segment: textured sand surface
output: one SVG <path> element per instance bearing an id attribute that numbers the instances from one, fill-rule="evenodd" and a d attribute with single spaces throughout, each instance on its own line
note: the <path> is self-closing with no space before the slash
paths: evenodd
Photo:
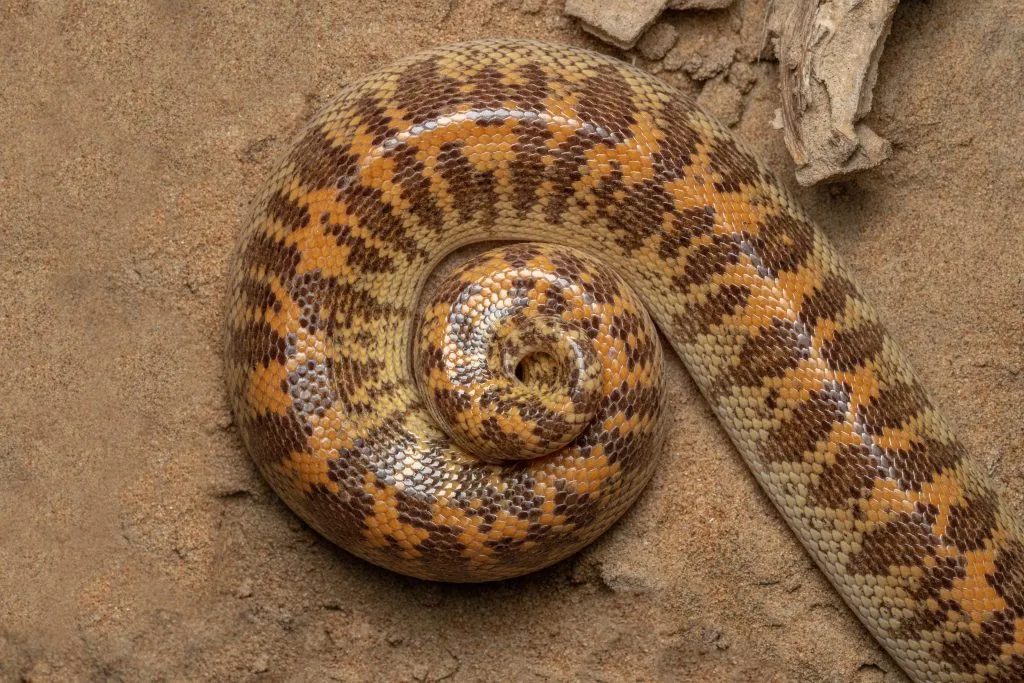
<path id="1" fill-rule="evenodd" d="M 350 77 L 423 47 L 488 35 L 541 38 L 608 50 L 561 16 L 561 0 L 337 0 L 332 3 L 281 3 L 254 13 L 248 3 L 4 3 L 0 8 L 0 439 L 0 680 L 132 680 L 557 681 L 728 680 L 872 682 L 904 680 L 815 569 L 752 480 L 678 362 L 671 362 L 672 439 L 662 473 L 621 523 L 585 553 L 539 574 L 498 585 L 454 586 L 430 584 L 389 574 L 331 547 L 298 521 L 259 479 L 231 424 L 223 388 L 220 323 L 228 255 L 254 190 L 303 121 Z M 893 161 L 845 183 L 797 193 L 830 235 L 965 441 L 1024 518 L 1024 236 L 1024 12 L 1017 1 L 904 0 L 882 61 L 871 127 L 894 143 Z M 670 15 L 681 39 L 661 63 L 635 59 L 717 110 L 790 186 L 796 186 L 780 132 L 770 126 L 779 102 L 776 64 L 758 61 L 766 0 L 739 0 L 725 12 Z"/>

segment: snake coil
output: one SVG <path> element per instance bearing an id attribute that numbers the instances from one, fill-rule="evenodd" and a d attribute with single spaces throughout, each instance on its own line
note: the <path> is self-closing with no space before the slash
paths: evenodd
<path id="1" fill-rule="evenodd" d="M 421 53 L 352 83 L 309 123 L 266 184 L 239 244 L 231 275 L 226 357 L 230 396 L 244 442 L 263 475 L 289 506 L 320 533 L 358 556 L 407 575 L 451 581 L 483 581 L 522 574 L 557 561 L 594 539 L 631 504 L 656 468 L 662 441 L 661 352 L 650 315 L 687 367 L 760 484 L 852 610 L 911 677 L 920 681 L 1024 681 L 1024 534 L 936 409 L 828 242 L 766 169 L 692 102 L 652 76 L 593 52 L 526 41 L 478 41 Z M 459 246 L 486 240 L 527 241 L 480 255 L 449 278 L 413 325 L 423 284 L 441 259 Z"/>

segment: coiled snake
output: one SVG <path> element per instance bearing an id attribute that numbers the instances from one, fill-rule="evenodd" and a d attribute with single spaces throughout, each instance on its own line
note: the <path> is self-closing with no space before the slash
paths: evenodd
<path id="1" fill-rule="evenodd" d="M 407 575 L 450 581 L 483 581 L 523 574 L 567 557 L 600 534 L 631 504 L 656 468 L 662 436 L 661 350 L 649 314 L 684 362 L 760 484 L 849 606 L 910 676 L 920 681 L 1024 681 L 1024 535 L 945 422 L 826 239 L 765 168 L 691 101 L 649 75 L 597 53 L 527 41 L 478 41 L 419 54 L 351 83 L 305 128 L 256 201 L 231 271 L 227 340 L 229 390 L 242 436 L 259 469 L 288 505 L 321 534 L 362 558 Z M 484 240 L 527 241 L 485 253 L 448 278 L 414 325 L 424 281 L 440 259 L 457 247 Z"/>

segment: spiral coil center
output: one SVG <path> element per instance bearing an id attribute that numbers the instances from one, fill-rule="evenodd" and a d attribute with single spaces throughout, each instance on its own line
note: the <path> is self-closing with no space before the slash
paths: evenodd
<path id="1" fill-rule="evenodd" d="M 492 463 L 532 460 L 560 451 L 580 439 L 603 413 L 629 401 L 630 381 L 613 383 L 627 361 L 639 355 L 638 342 L 653 339 L 653 331 L 632 330 L 623 325 L 627 309 L 641 311 L 622 282 L 610 277 L 594 278 L 589 274 L 598 267 L 578 255 L 542 245 L 526 244 L 490 251 L 466 264 L 441 285 L 426 307 L 415 360 L 420 389 L 432 413 L 452 440 L 480 459 Z M 650 325 L 644 313 L 635 319 Z"/>

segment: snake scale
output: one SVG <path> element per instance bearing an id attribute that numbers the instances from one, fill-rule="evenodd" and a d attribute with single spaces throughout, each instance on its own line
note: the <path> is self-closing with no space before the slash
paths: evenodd
<path id="1" fill-rule="evenodd" d="M 324 536 L 362 558 L 407 575 L 447 581 L 485 581 L 523 574 L 567 557 L 600 534 L 631 504 L 656 469 L 663 438 L 662 350 L 651 318 L 689 370 L 759 483 L 846 602 L 905 671 L 918 681 L 1024 681 L 1024 534 L 939 413 L 829 243 L 781 185 L 719 124 L 662 81 L 613 59 L 584 50 L 527 41 L 476 41 L 420 53 L 351 83 L 306 126 L 262 190 L 239 244 L 230 277 L 226 356 L 230 397 L 243 440 L 263 475 L 289 506 Z M 451 275 L 426 304 L 419 300 L 428 276 L 442 258 L 460 246 L 491 239 L 517 242 L 482 254 Z"/>

